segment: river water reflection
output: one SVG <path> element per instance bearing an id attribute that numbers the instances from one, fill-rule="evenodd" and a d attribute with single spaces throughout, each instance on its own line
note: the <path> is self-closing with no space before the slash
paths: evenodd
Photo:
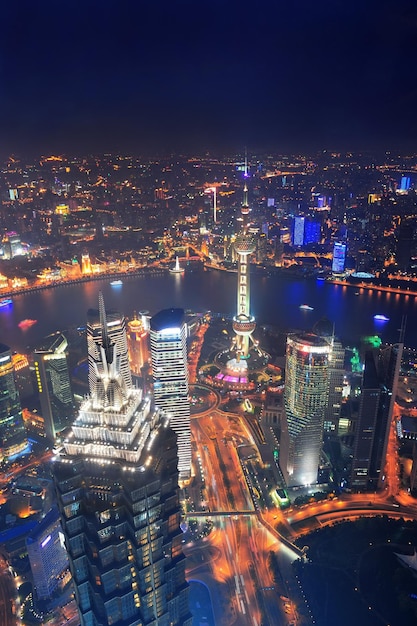
<path id="1" fill-rule="evenodd" d="M 99 290 L 103 292 L 106 308 L 120 310 L 128 317 L 133 316 L 134 311 L 146 310 L 153 314 L 164 308 L 181 307 L 195 311 L 210 311 L 231 314 L 236 310 L 236 274 L 212 270 L 205 271 L 201 266 L 188 266 L 184 274 L 164 274 L 124 278 L 121 286 L 111 286 L 111 278 L 101 280 L 61 286 L 13 297 L 13 303 L 9 308 L 0 309 L 0 342 L 8 344 L 13 350 L 23 350 L 40 342 L 43 337 L 54 331 L 85 325 L 87 308 L 97 307 Z M 357 344 L 360 336 L 378 333 L 384 341 L 394 342 L 398 340 L 402 317 L 407 316 L 405 339 L 406 346 L 417 348 L 417 305 L 416 296 L 364 290 L 312 280 L 291 279 L 281 276 L 252 276 L 251 309 L 259 324 L 271 324 L 286 332 L 292 329 L 309 329 L 323 316 L 334 322 L 336 335 L 347 345 Z M 38 322 L 25 330 L 17 326 L 23 319 L 34 319 Z M 375 313 L 390 318 L 385 322 L 374 322 Z M 302 304 L 307 304 L 311 309 L 299 309 Z"/>

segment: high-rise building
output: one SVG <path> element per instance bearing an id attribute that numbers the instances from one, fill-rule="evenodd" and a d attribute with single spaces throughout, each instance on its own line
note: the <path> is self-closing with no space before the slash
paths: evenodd
<path id="1" fill-rule="evenodd" d="M 284 401 L 285 411 L 285 424 L 282 430 L 280 461 L 282 470 L 287 479 L 288 485 L 293 486 L 312 484 L 316 483 L 323 439 L 323 429 L 325 410 L 328 402 L 329 386 L 329 360 L 331 348 L 327 340 L 312 333 L 301 333 L 288 336 L 287 340 Z"/>
<path id="2" fill-rule="evenodd" d="M 33 580 L 35 592 L 38 599 L 50 599 L 55 591 L 62 585 L 65 580 L 64 574 L 68 567 L 68 555 L 65 546 L 61 523 L 58 509 L 54 506 L 28 536 L 26 540 L 26 544 Z"/>
<path id="3" fill-rule="evenodd" d="M 321 227 L 319 222 L 302 216 L 297 216 L 293 218 L 292 229 L 292 242 L 293 246 L 298 247 L 319 242 L 320 240 Z"/>
<path id="4" fill-rule="evenodd" d="M 407 271 L 410 267 L 411 260 L 416 248 L 416 242 L 414 238 L 415 232 L 415 227 L 413 223 L 403 219 L 399 225 L 396 233 L 397 241 L 395 256 L 398 269 L 402 271 Z"/>
<path id="5" fill-rule="evenodd" d="M 25 426 L 23 420 L 20 400 L 15 381 L 13 364 L 11 351 L 9 347 L 0 343 L 0 454 L 1 458 L 7 461 L 29 449 Z"/>
<path id="6" fill-rule="evenodd" d="M 354 445 L 351 480 L 351 488 L 358 490 L 373 490 L 383 487 L 384 466 L 390 425 L 391 425 L 403 348 L 403 343 L 383 347 L 374 351 L 368 351 L 365 355 L 365 359 Z"/>
<path id="7" fill-rule="evenodd" d="M 333 249 L 332 272 L 335 274 L 339 274 L 343 273 L 345 269 L 346 253 L 346 249 L 347 247 L 345 242 L 335 242 Z"/>
<path id="8" fill-rule="evenodd" d="M 180 480 L 187 480 L 191 474 L 191 445 L 190 422 L 190 407 L 188 395 L 187 338 L 187 328 L 183 309 L 164 309 L 151 318 L 150 331 L 151 354 L 155 404 L 170 415 L 170 423 L 178 438 L 178 467 Z"/>
<path id="9" fill-rule="evenodd" d="M 143 319 L 139 319 L 135 313 L 133 320 L 129 321 L 127 325 L 127 336 L 129 360 L 131 372 L 139 376 L 142 376 L 142 368 L 148 363 L 149 357 L 149 332 L 145 324 Z"/>
<path id="10" fill-rule="evenodd" d="M 106 314 L 107 333 L 110 341 L 116 345 L 117 349 L 117 353 L 120 360 L 120 371 L 127 387 L 130 388 L 132 383 L 129 361 L 125 318 L 120 312 L 108 310 Z M 88 364 L 89 368 L 88 372 L 89 388 L 91 394 L 95 388 L 97 375 L 97 368 L 94 364 L 101 366 L 100 348 L 103 330 L 98 309 L 89 309 L 87 313 L 87 338 Z M 102 295 L 100 291 L 99 298 L 99 302 L 104 308 Z"/>
<path id="11" fill-rule="evenodd" d="M 121 626 L 176 625 L 191 626 L 192 619 L 188 606 L 188 588 L 185 578 L 185 559 L 182 553 L 176 435 L 169 425 L 167 416 L 153 405 L 152 399 L 125 381 L 121 371 L 123 357 L 118 351 L 120 343 L 112 342 L 102 297 L 99 308 L 101 339 L 97 344 L 99 359 L 92 362 L 95 372 L 95 385 L 90 396 L 84 400 L 62 452 L 53 464 L 53 472 L 79 612 L 82 626 L 116 625 Z"/>
<path id="12" fill-rule="evenodd" d="M 329 357 L 328 378 L 329 382 L 328 387 L 329 387 L 328 402 L 324 414 L 324 431 L 331 434 L 338 434 L 339 424 L 341 413 L 343 390 L 343 384 L 345 372 L 345 368 L 344 364 L 345 358 L 345 350 L 342 344 L 334 335 L 334 324 L 326 318 L 322 318 L 313 326 L 313 332 L 317 335 L 325 339 L 329 344 L 331 349 Z"/>
<path id="13" fill-rule="evenodd" d="M 71 425 L 75 415 L 74 399 L 72 392 L 67 357 L 68 342 L 64 335 L 58 332 L 45 338 L 43 345 L 35 350 L 33 354 L 33 359 L 36 381 L 38 389 L 41 407 L 41 411 L 44 421 L 46 437 L 53 442 L 58 434 Z"/>

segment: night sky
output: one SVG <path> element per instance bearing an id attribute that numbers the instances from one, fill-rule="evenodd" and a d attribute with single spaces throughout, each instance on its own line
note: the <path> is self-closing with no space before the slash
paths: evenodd
<path id="1" fill-rule="evenodd" d="M 214 0 L 175 1 L 155 0 L 40 0 L 0 2 L 0 154 L 16 153 L 120 151 L 132 152 L 234 150 L 266 148 L 277 151 L 318 150 L 394 149 L 417 152 L 417 0 L 286 0 L 256 1 Z"/>

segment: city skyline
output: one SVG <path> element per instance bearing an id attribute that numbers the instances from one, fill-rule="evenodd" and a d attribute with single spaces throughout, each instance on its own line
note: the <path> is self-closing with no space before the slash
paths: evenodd
<path id="1" fill-rule="evenodd" d="M 182 610 L 190 623 L 184 574 L 189 583 L 192 620 L 218 626 L 265 624 L 288 626 L 368 623 L 381 611 L 387 623 L 404 625 L 415 608 L 392 550 L 409 549 L 410 528 L 417 516 L 415 484 L 417 413 L 417 331 L 413 323 L 417 310 L 416 182 L 417 157 L 401 158 L 386 154 L 377 163 L 362 155 L 331 153 L 312 159 L 274 154 L 252 159 L 250 174 L 242 157 L 142 159 L 118 155 L 43 158 L 38 162 L 9 159 L 1 171 L 1 323 L 10 346 L 45 348 L 45 335 L 60 329 L 60 358 L 66 350 L 78 415 L 62 447 L 47 440 L 47 407 L 40 396 L 41 370 L 37 386 L 22 404 L 24 423 L 33 444 L 32 454 L 4 464 L 0 524 L 8 561 L 18 574 L 23 620 L 40 608 L 37 599 L 29 608 L 29 584 L 38 585 L 35 559 L 26 570 L 20 556 L 25 549 L 11 533 L 34 531 L 48 567 L 44 583 L 52 572 L 52 534 L 37 526 L 55 498 L 46 488 L 51 454 L 78 603 L 82 606 L 82 622 L 118 623 L 140 613 L 152 620 Z M 227 374 L 234 334 L 252 333 L 258 359 L 251 353 L 246 375 Z M 77 610 L 69 587 L 56 616 L 52 586 L 44 600 L 55 626 L 61 626 Z M 394 594 L 381 593 L 377 579 L 371 594 L 364 586 L 367 569 L 375 566 L 399 582 Z M 10 352 L 18 391 L 29 385 L 31 357 Z M 314 574 L 337 560 L 346 576 L 342 586 Z M 63 358 L 48 372 L 59 391 L 69 391 Z M 354 537 L 371 514 L 372 524 L 353 558 Z M 151 352 L 134 344 L 146 328 Z M 400 332 L 407 341 L 403 360 L 395 345 Z M 214 220 L 214 199 L 205 193 L 217 185 L 217 214 Z M 202 581 L 209 588 L 211 602 L 201 601 Z M 316 544 L 330 535 L 330 550 Z M 249 179 L 242 206 L 242 182 Z M 337 619 L 343 603 L 350 609 Z M 182 271 L 171 271 L 177 258 Z M 26 497 L 42 494 L 38 502 Z M 366 356 L 372 350 L 375 366 Z"/>
<path id="2" fill-rule="evenodd" d="M 169 3 L 165 0 L 144 7 L 139 4 L 121 5 L 111 0 L 100 3 L 100 11 L 94 2 L 83 3 L 82 7 L 64 7 L 47 0 L 35 8 L 12 4 L 1 8 L 5 30 L 0 47 L 0 80 L 3 96 L 0 106 L 0 128 L 2 135 L 2 153 L 89 150 L 127 150 L 135 153 L 191 149 L 242 149 L 245 145 L 283 150 L 334 149 L 411 149 L 417 138 L 415 77 L 417 64 L 416 7 L 411 1 L 326 4 L 300 0 L 296 6 L 268 1 L 255 8 L 247 2 Z"/>

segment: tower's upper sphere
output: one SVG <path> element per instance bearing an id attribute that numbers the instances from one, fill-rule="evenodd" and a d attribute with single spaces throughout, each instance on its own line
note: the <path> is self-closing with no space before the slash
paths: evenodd
<path id="1" fill-rule="evenodd" d="M 256 249 L 256 245 L 255 241 L 252 236 L 245 233 L 241 233 L 237 235 L 234 245 L 235 251 L 239 254 L 243 254 L 247 255 L 253 253 Z"/>

